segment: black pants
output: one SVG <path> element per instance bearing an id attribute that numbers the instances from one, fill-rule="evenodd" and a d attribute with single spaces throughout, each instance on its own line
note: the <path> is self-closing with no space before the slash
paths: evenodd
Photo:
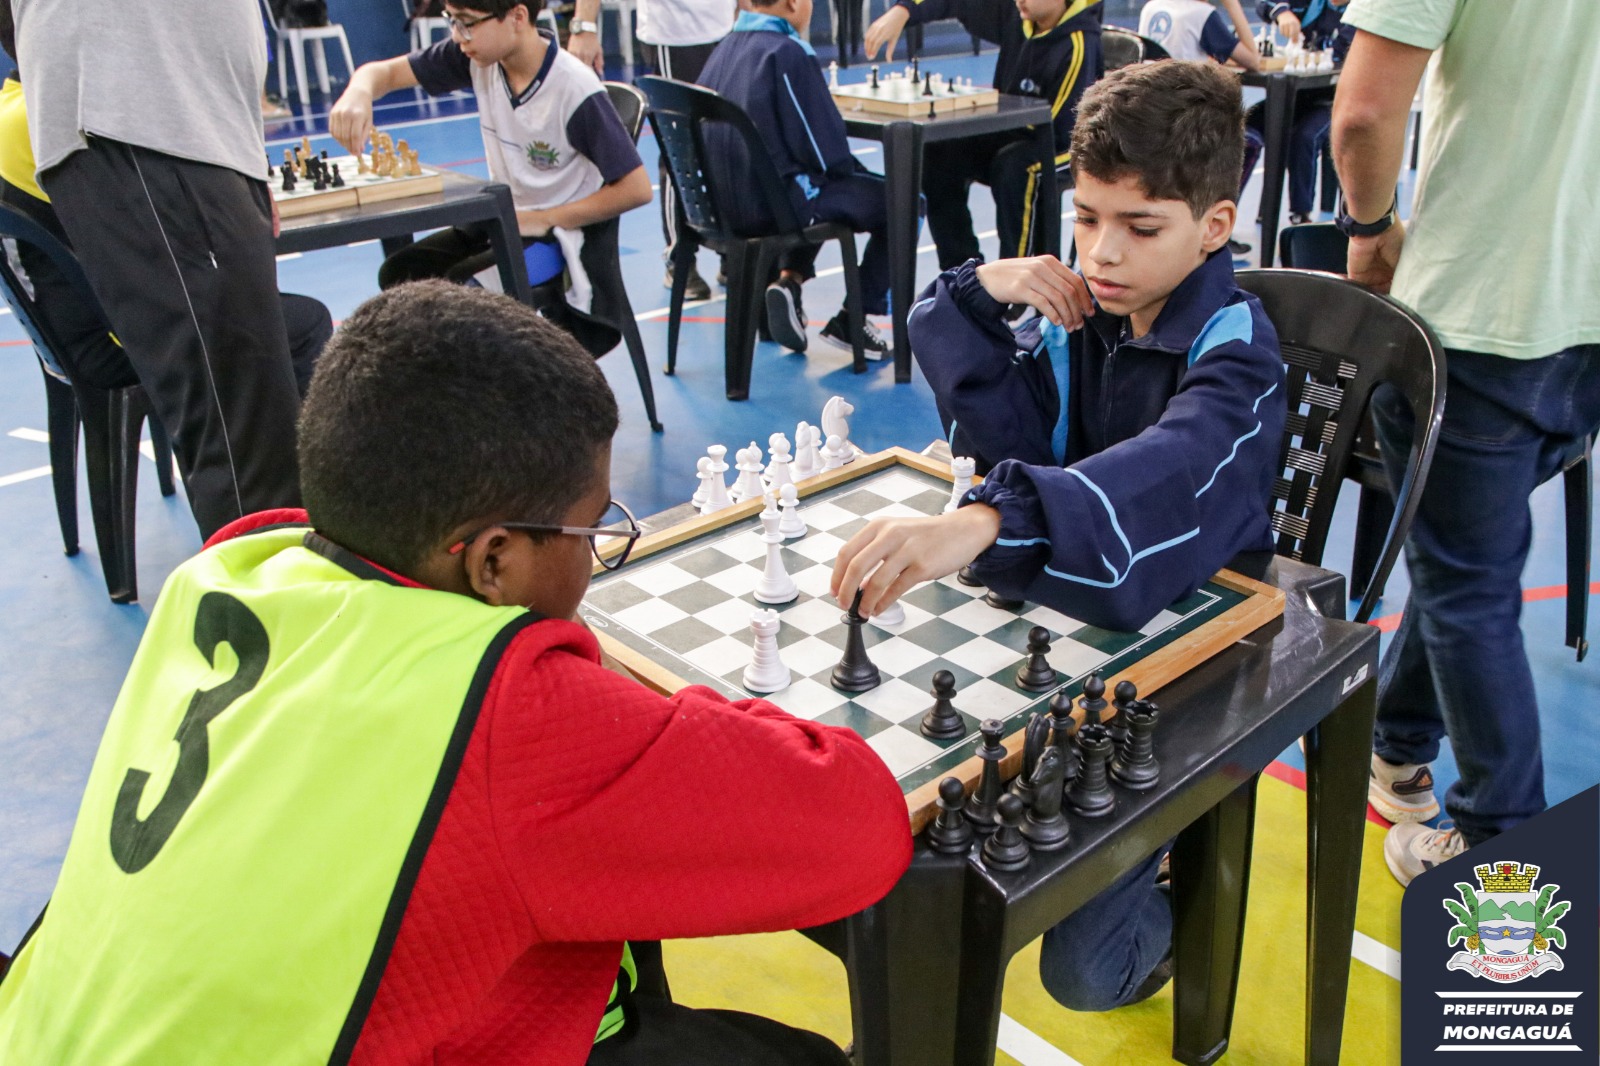
<path id="1" fill-rule="evenodd" d="M 828 1038 L 754 1015 L 733 1011 L 688 1008 L 657 997 L 636 995 L 633 1001 L 634 1013 L 626 1030 L 594 1046 L 586 1066 L 850 1066 L 850 1059 Z"/>
<path id="2" fill-rule="evenodd" d="M 703 68 L 716 46 L 716 42 L 705 44 L 674 46 L 643 45 L 643 58 L 651 73 L 663 77 L 690 83 L 697 82 Z M 666 247 L 665 251 L 669 260 L 677 239 L 676 196 L 670 177 L 668 162 L 663 151 L 659 157 L 658 167 L 662 229 Z"/>
<path id="3" fill-rule="evenodd" d="M 886 230 L 887 224 L 884 178 L 867 170 L 857 162 L 857 174 L 825 182 L 816 198 L 806 203 L 801 217 L 808 223 L 837 222 L 847 224 L 858 233 L 867 232 L 869 237 L 860 261 L 860 281 L 864 314 L 882 315 L 889 313 L 889 288 L 890 276 Z M 815 275 L 814 262 L 821 245 L 809 245 L 789 250 L 781 258 L 779 269 L 793 271 L 807 281 Z"/>
<path id="4" fill-rule="evenodd" d="M 463 285 L 480 272 L 497 264 L 497 259 L 486 232 L 456 228 L 448 228 L 434 233 L 394 253 L 381 264 L 378 276 L 379 288 L 385 290 L 409 281 L 441 278 Z M 523 238 L 523 248 L 534 242 L 534 238 Z"/>
<path id="5" fill-rule="evenodd" d="M 926 199 L 928 228 L 934 240 L 941 270 L 949 269 L 981 254 L 968 204 L 969 190 L 974 181 L 990 186 L 995 202 L 1000 259 L 1031 254 L 1035 225 L 1032 214 L 1037 172 L 1030 172 L 1038 163 L 1037 153 L 1027 131 L 1006 131 L 976 137 L 930 143 L 924 149 L 922 190 Z"/>
<path id="6" fill-rule="evenodd" d="M 40 176 L 44 188 L 108 318 L 173 443 L 195 516 L 204 537 L 242 514 L 300 503 L 295 442 L 299 398 L 278 291 L 269 197 L 265 183 L 226 168 L 185 160 L 117 141 L 91 137 L 90 144 Z"/>

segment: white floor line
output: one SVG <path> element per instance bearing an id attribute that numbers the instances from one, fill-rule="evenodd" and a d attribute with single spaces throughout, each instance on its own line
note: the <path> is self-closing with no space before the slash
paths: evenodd
<path id="1" fill-rule="evenodd" d="M 383 131 L 390 131 L 452 122 L 469 120 L 476 123 L 479 117 L 476 112 L 394 123 L 379 122 L 375 124 Z M 324 131 L 313 130 L 287 137 L 266 141 L 265 146 L 269 148 L 286 145 L 298 145 L 303 137 L 321 138 L 329 135 Z M 319 113 L 315 118 L 324 117 Z"/>
<path id="2" fill-rule="evenodd" d="M 1023 1066 L 1081 1066 L 1080 1063 L 1008 1015 L 1002 1014 L 999 1022 L 997 1047 Z"/>
<path id="3" fill-rule="evenodd" d="M 20 427 L 9 432 L 8 436 L 19 439 L 39 443 L 49 443 L 49 437 L 48 432 L 26 427 Z"/>
<path id="4" fill-rule="evenodd" d="M 1401 979 L 1401 953 L 1358 931 L 1353 936 L 1352 955 L 1356 960 L 1362 962 L 1397 981 Z"/>
<path id="5" fill-rule="evenodd" d="M 277 255 L 275 259 L 279 262 L 291 261 L 302 257 L 304 253 L 298 252 L 286 253 Z"/>
<path id="6" fill-rule="evenodd" d="M 4 476 L 0 476 L 0 488 L 25 481 L 47 476 L 51 473 L 51 467 L 47 465 L 42 467 L 35 468 Z"/>

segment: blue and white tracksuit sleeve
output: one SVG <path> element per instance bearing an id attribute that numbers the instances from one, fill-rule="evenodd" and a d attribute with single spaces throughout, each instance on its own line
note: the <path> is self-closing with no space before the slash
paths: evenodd
<path id="1" fill-rule="evenodd" d="M 776 109 L 780 124 L 779 138 L 810 174 L 839 179 L 854 172 L 856 161 L 850 150 L 845 126 L 815 59 L 798 48 L 789 47 L 776 51 L 773 56 L 779 101 Z"/>

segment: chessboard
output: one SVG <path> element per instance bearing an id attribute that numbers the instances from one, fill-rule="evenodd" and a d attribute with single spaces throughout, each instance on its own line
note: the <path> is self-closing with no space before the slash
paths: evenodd
<path id="1" fill-rule="evenodd" d="M 325 161 L 330 170 L 337 165 L 343 186 L 316 190 L 310 180 L 298 180 L 293 191 L 285 192 L 282 187 L 281 162 L 273 163 L 269 184 L 281 218 L 292 218 L 325 210 L 379 202 L 443 191 L 443 173 L 422 164 L 418 175 L 404 174 L 388 177 L 363 169 L 352 155 L 329 156 Z"/>
<path id="2" fill-rule="evenodd" d="M 912 66 L 879 78 L 877 67 L 873 67 L 866 82 L 830 86 L 830 91 L 841 112 L 863 111 L 906 117 L 919 117 L 998 104 L 999 94 L 993 87 L 958 84 L 934 75 L 920 76 Z"/>
<path id="3" fill-rule="evenodd" d="M 828 591 L 834 561 L 841 546 L 872 518 L 939 515 L 952 496 L 950 466 L 897 447 L 796 483 L 807 533 L 780 548 L 785 568 L 800 590 L 794 601 L 772 607 L 754 599 L 768 553 L 758 518 L 762 500 L 747 501 L 642 537 L 624 568 L 597 571 L 580 610 L 606 651 L 650 687 L 667 695 L 689 684 L 703 684 L 734 700 L 759 695 L 743 687 L 744 668 L 752 661 L 751 613 L 767 606 L 779 612 L 778 648 L 793 677 L 788 687 L 761 696 L 798 717 L 853 729 L 876 751 L 901 784 L 915 833 L 934 818 L 939 780 L 956 775 L 970 788 L 979 776 L 979 722 L 993 717 L 1003 723 L 1006 777 L 1018 772 L 1025 724 L 1061 690 L 1076 698 L 1090 674 L 1098 674 L 1110 689 L 1128 679 L 1144 697 L 1282 613 L 1283 592 L 1226 570 L 1134 633 L 1105 631 L 1033 603 L 1006 610 L 986 603 L 984 588 L 964 585 L 954 576 L 918 586 L 901 598 L 906 618 L 894 626 L 869 622 L 861 628 L 868 654 L 884 679 L 876 688 L 852 695 L 834 689 L 829 676 L 841 657 L 848 628 Z M 957 679 L 954 704 L 967 728 L 961 736 L 937 741 L 922 735 L 919 722 L 932 703 L 931 678 L 946 669 Z M 1029 630 L 1043 625 L 1052 636 L 1048 659 L 1059 681 L 1044 691 L 1028 691 L 1017 685 L 1017 670 L 1027 662 Z"/>

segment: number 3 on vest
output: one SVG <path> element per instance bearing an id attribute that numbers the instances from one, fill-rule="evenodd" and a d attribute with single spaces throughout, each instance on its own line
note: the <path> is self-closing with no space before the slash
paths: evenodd
<path id="1" fill-rule="evenodd" d="M 166 791 L 147 818 L 138 818 L 141 797 L 150 775 L 146 770 L 128 769 L 114 806 L 109 835 L 112 854 L 119 867 L 132 874 L 145 868 L 163 848 L 205 782 L 209 768 L 208 724 L 259 682 L 269 658 L 269 636 L 259 619 L 237 598 L 217 591 L 203 595 L 196 614 L 194 640 L 207 662 L 214 666 L 216 649 L 222 642 L 231 645 L 238 662 L 234 677 L 215 688 L 195 692 L 175 735 L 180 754 Z"/>

